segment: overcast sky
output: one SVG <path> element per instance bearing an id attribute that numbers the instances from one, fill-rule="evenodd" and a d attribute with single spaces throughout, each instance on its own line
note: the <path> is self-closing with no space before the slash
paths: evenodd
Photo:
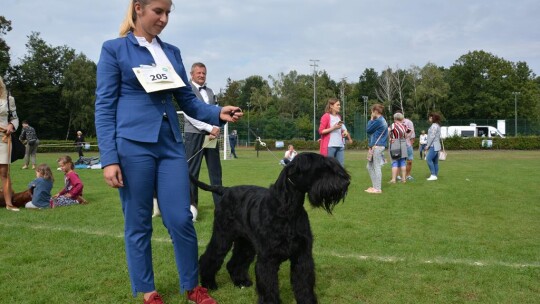
<path id="1" fill-rule="evenodd" d="M 318 69 L 327 71 L 331 78 L 338 81 L 346 76 L 348 82 L 357 82 L 364 69 L 373 68 L 379 72 L 386 67 L 408 68 L 412 65 L 424 66 L 428 61 L 448 68 L 462 55 L 474 50 L 483 50 L 513 62 L 525 61 L 535 73 L 540 74 L 540 0 L 380 0 L 376 1 L 356 0 L 229 0 L 183 1 L 177 0 L 168 25 L 160 36 L 163 40 L 180 47 L 186 68 L 196 61 L 202 61 L 208 66 L 208 85 L 216 91 L 225 87 L 227 78 L 241 80 L 253 75 L 274 76 L 294 70 L 301 74 L 311 74 L 313 70 L 310 59 L 318 59 Z M 17 63 L 26 53 L 27 36 L 34 32 L 40 32 L 43 39 L 53 46 L 66 45 L 84 54 L 97 63 L 102 42 L 117 37 L 119 25 L 123 19 L 129 0 L 1 0 L 0 14 L 12 21 L 13 30 L 3 37 L 11 48 L 12 63 Z"/>

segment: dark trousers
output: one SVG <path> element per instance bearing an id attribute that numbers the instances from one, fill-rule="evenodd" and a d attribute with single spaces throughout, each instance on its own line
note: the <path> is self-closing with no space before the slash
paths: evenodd
<path id="1" fill-rule="evenodd" d="M 235 149 L 236 143 L 231 143 L 230 145 L 231 153 L 236 159 L 237 157 L 237 156 L 235 152 Z"/>
<path id="2" fill-rule="evenodd" d="M 222 185 L 222 170 L 220 160 L 219 147 L 213 148 L 205 148 L 200 151 L 204 142 L 205 134 L 191 133 L 185 133 L 184 139 L 186 150 L 186 159 L 188 160 L 189 170 L 190 174 L 198 179 L 203 157 L 205 158 L 209 175 L 210 185 Z M 191 183 L 190 182 L 191 204 L 198 208 L 198 187 Z M 218 194 L 213 194 L 214 205 L 218 202 L 219 198 Z"/>

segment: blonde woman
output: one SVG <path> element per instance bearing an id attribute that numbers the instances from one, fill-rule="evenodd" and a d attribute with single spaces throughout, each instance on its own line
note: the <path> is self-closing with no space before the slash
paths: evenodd
<path id="1" fill-rule="evenodd" d="M 156 192 L 163 221 L 172 239 L 177 270 L 180 279 L 179 288 L 181 292 L 187 292 L 187 299 L 195 303 L 212 304 L 216 302 L 198 282 L 198 243 L 190 209 L 190 187 L 185 149 L 174 102 L 188 115 L 198 120 L 214 125 L 237 121 L 242 115 L 240 108 L 231 106 L 214 106 L 197 99 L 191 88 L 179 49 L 175 46 L 164 42 L 158 37 L 167 25 L 172 7 L 172 0 L 131 0 L 120 32 L 120 37 L 104 42 L 97 66 L 97 82 L 95 108 L 95 122 L 103 172 L 106 183 L 119 191 L 125 223 L 124 227 L 127 264 L 133 296 L 143 292 L 143 302 L 149 304 L 159 304 L 164 303 L 155 288 L 151 246 L 153 197 Z M 184 87 L 178 79 L 183 79 Z"/>
<path id="2" fill-rule="evenodd" d="M 19 125 L 19 120 L 16 113 L 15 99 L 10 95 L 8 99 L 8 92 L 2 79 L 0 77 L 0 138 L 3 138 L 0 142 L 0 178 L 4 197 L 6 204 L 6 209 L 12 211 L 20 211 L 12 203 L 12 195 L 13 191 L 11 185 L 11 180 L 9 174 L 9 166 L 11 162 L 10 154 L 11 154 L 10 136 L 16 131 Z"/>

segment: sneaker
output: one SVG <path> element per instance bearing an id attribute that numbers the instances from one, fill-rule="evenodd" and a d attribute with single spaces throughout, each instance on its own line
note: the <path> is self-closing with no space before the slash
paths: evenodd
<path id="1" fill-rule="evenodd" d="M 157 292 L 153 292 L 148 299 L 149 300 L 144 300 L 143 298 L 143 303 L 146 304 L 164 304 L 160 296 Z"/>
<path id="2" fill-rule="evenodd" d="M 217 302 L 213 298 L 208 295 L 207 289 L 200 286 L 198 286 L 193 289 L 194 290 L 188 291 L 187 296 L 188 300 L 190 303 L 201 304 L 217 304 Z"/>
<path id="3" fill-rule="evenodd" d="M 28 169 L 28 166 L 24 165 L 21 169 Z"/>
<path id="4" fill-rule="evenodd" d="M 434 175 L 432 175 L 428 178 L 426 179 L 429 181 L 433 181 L 438 180 L 438 177 Z"/>
<path id="5" fill-rule="evenodd" d="M 407 176 L 406 179 L 409 180 L 413 180 L 415 179 L 411 176 Z"/>

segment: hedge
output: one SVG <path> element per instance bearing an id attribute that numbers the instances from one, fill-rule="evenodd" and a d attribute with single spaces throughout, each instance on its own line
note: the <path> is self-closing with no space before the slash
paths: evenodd
<path id="1" fill-rule="evenodd" d="M 450 150 L 473 150 L 490 149 L 513 150 L 540 150 L 540 136 L 520 136 L 516 137 L 496 138 L 486 139 L 488 138 L 470 138 L 452 137 L 444 139 L 444 148 Z M 299 140 L 283 140 L 284 147 L 279 149 L 275 147 L 276 140 L 272 139 L 262 139 L 262 140 L 270 150 L 285 150 L 289 144 L 293 144 L 296 150 L 319 150 L 319 142 Z M 367 141 L 363 141 L 355 141 L 351 144 L 346 143 L 346 149 L 351 150 L 367 150 Z M 266 150 L 266 147 L 260 147 L 257 143 L 254 149 Z M 416 140 L 414 144 L 415 149 L 418 149 L 418 140 Z M 491 147 L 487 147 L 488 140 L 491 140 Z"/>
<path id="2" fill-rule="evenodd" d="M 517 136 L 519 137 L 495 138 L 490 139 L 482 138 L 470 138 L 452 137 L 444 139 L 444 143 L 445 149 L 452 150 L 471 150 L 490 149 L 513 150 L 540 150 L 540 136 Z M 284 144 L 284 148 L 276 148 L 275 144 L 277 140 L 273 139 L 262 139 L 262 142 L 266 143 L 266 147 L 262 147 L 259 143 L 254 144 L 254 149 L 263 150 L 269 149 L 272 150 L 285 150 L 289 144 L 293 144 L 296 150 L 301 151 L 308 151 L 306 150 L 316 151 L 320 148 L 318 142 L 302 140 L 281 140 Z M 40 144 L 38 148 L 38 153 L 76 153 L 77 148 L 72 141 L 54 140 L 40 140 Z M 367 150 L 367 141 L 355 141 L 351 144 L 346 144 L 346 150 Z M 90 148 L 83 151 L 98 152 L 97 142 L 90 141 Z M 487 139 L 492 141 L 492 147 L 486 147 Z M 416 140 L 414 146 L 418 150 L 418 140 Z"/>

